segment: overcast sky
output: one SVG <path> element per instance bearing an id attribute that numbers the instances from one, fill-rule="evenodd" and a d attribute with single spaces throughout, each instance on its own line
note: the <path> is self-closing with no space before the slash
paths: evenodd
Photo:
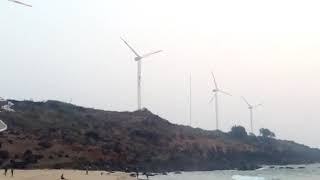
<path id="1" fill-rule="evenodd" d="M 193 126 L 211 130 L 215 128 L 213 105 L 208 103 L 212 95 L 211 91 L 213 87 L 210 71 L 214 70 L 219 86 L 224 90 L 232 93 L 233 97 L 220 95 L 221 119 L 222 130 L 227 131 L 233 124 L 242 125 L 249 129 L 249 112 L 246 105 L 239 97 L 244 96 L 253 104 L 264 102 L 264 106 L 259 108 L 254 112 L 255 130 L 262 127 L 271 128 L 279 138 L 293 140 L 314 147 L 320 147 L 320 114 L 319 110 L 320 104 L 320 25 L 319 20 L 320 14 L 318 1 L 272 0 L 265 1 L 253 0 L 163 0 L 159 1 L 149 0 L 56 0 L 52 1 L 40 0 L 24 0 L 34 6 L 29 8 L 4 0 L 0 0 L 0 70 L 1 95 L 5 98 L 43 100 L 52 99 L 70 102 L 83 106 L 116 111 L 132 111 L 136 109 L 136 64 L 133 53 L 120 41 L 119 36 L 125 37 L 141 54 L 160 49 L 165 51 L 144 60 L 142 66 L 143 89 L 142 104 L 153 112 L 175 123 L 188 125 L 188 108 L 189 74 L 192 73 L 193 102 Z"/>

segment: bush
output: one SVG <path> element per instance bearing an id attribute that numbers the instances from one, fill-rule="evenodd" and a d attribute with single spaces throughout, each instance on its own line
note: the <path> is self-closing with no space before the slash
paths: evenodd
<path id="1" fill-rule="evenodd" d="M 244 138 L 248 136 L 248 135 L 244 127 L 240 126 L 234 126 L 230 129 L 232 130 L 228 133 L 233 137 L 238 138 Z"/>
<path id="2" fill-rule="evenodd" d="M 264 137 L 274 138 L 275 137 L 275 133 L 274 133 L 268 129 L 264 128 L 262 128 L 258 131 L 260 131 L 260 135 Z"/>

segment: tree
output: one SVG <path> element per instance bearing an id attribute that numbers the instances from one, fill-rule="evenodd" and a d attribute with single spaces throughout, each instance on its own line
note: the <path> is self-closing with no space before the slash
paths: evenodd
<path id="1" fill-rule="evenodd" d="M 260 135 L 263 137 L 274 138 L 275 137 L 275 133 L 266 128 L 262 128 L 258 131 L 260 131 Z"/>
<path id="2" fill-rule="evenodd" d="M 247 133 L 244 127 L 240 126 L 234 126 L 230 129 L 232 130 L 229 132 L 230 135 L 236 138 L 242 138 L 247 137 L 248 134 Z"/>

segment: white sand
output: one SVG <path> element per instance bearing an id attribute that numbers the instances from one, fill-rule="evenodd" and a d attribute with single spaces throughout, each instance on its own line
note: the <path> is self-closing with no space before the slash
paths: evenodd
<path id="1" fill-rule="evenodd" d="M 120 172 L 110 173 L 103 171 L 89 171 L 89 176 L 88 174 L 87 176 L 85 171 L 72 170 L 15 170 L 14 173 L 14 177 L 11 177 L 11 173 L 9 168 L 7 175 L 8 176 L 4 176 L 4 170 L 0 170 L 0 180 L 14 180 L 12 179 L 19 180 L 60 180 L 61 173 L 62 174 L 64 174 L 64 177 L 70 180 L 133 180 L 137 178 L 130 177 L 128 173 L 124 173 Z M 103 173 L 101 176 L 101 172 Z"/>

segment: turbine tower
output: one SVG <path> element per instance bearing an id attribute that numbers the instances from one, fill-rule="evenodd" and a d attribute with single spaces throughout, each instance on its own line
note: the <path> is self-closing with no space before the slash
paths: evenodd
<path id="1" fill-rule="evenodd" d="M 11 2 L 19 4 L 24 6 L 31 7 L 33 6 L 16 0 L 9 0 L 7 1 L 11 1 Z"/>
<path id="2" fill-rule="evenodd" d="M 189 83 L 189 126 L 192 126 L 192 81 L 191 74 L 190 72 Z"/>
<path id="3" fill-rule="evenodd" d="M 134 59 L 137 63 L 137 102 L 138 100 L 137 105 L 138 110 L 141 110 L 141 60 L 152 55 L 163 51 L 161 50 L 160 50 L 153 52 L 142 55 L 142 56 L 137 53 L 123 38 L 120 38 L 128 47 L 135 55 L 136 57 Z"/>
<path id="4" fill-rule="evenodd" d="M 249 111 L 250 115 L 250 123 L 251 133 L 254 134 L 253 119 L 253 110 L 260 106 L 262 106 L 262 103 L 255 105 L 250 104 L 243 96 L 242 98 L 244 101 L 248 106 Z"/>
<path id="5" fill-rule="evenodd" d="M 212 98 L 210 99 L 209 103 L 211 103 L 214 99 L 215 101 L 215 108 L 216 124 L 216 129 L 219 130 L 219 107 L 218 94 L 221 93 L 229 96 L 233 96 L 231 94 L 224 91 L 219 88 L 217 83 L 213 72 L 211 72 L 213 80 L 214 87 L 212 91 L 214 94 Z"/>

